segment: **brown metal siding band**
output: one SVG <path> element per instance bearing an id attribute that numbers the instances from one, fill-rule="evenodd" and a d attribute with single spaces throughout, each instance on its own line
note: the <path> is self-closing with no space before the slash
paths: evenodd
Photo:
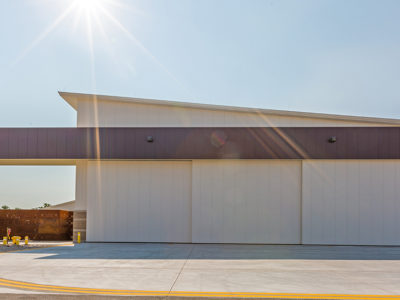
<path id="1" fill-rule="evenodd" d="M 242 128 L 231 128 L 72 128 L 0 128 L 0 159 L 157 159 L 308 159 L 400 159 L 400 127 L 320 127 Z M 335 143 L 329 143 L 329 138 L 334 136 L 338 139 Z M 153 136 L 154 142 L 147 142 L 147 136 Z"/>

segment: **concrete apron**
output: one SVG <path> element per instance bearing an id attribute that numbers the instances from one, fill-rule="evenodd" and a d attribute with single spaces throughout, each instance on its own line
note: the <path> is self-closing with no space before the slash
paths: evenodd
<path id="1" fill-rule="evenodd" d="M 259 299 L 368 299 L 380 300 L 400 299 L 400 267 L 400 247 L 359 247 L 260 245 L 210 245 L 168 244 L 82 244 L 73 246 L 42 249 L 11 253 L 0 255 L 0 298 L 7 299 L 35 299 L 102 299 L 115 299 L 121 296 L 143 299 L 242 299 L 246 298 Z"/>

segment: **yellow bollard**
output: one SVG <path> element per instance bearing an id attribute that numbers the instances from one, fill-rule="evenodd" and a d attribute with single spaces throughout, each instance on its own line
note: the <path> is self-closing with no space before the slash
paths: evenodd
<path id="1" fill-rule="evenodd" d="M 20 238 L 18 237 L 17 236 L 15 240 L 16 242 L 17 247 L 20 243 Z"/>
<path id="2" fill-rule="evenodd" d="M 77 243 L 80 244 L 81 242 L 81 234 L 79 231 L 77 234 Z"/>
<path id="3" fill-rule="evenodd" d="M 27 236 L 25 236 L 25 245 L 28 245 L 29 239 L 29 237 Z"/>
<path id="4" fill-rule="evenodd" d="M 11 237 L 12 240 L 12 244 L 15 244 L 16 237 L 14 236 Z"/>
<path id="5" fill-rule="evenodd" d="M 7 237 L 3 237 L 3 245 L 8 245 L 8 241 Z"/>

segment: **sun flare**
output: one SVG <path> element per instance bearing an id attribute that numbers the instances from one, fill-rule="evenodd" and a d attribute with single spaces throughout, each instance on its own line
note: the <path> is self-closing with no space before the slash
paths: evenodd
<path id="1" fill-rule="evenodd" d="M 91 67 L 93 86 L 95 86 L 95 43 L 102 43 L 101 48 L 106 50 L 113 55 L 111 37 L 115 36 L 115 31 L 121 33 L 160 68 L 180 86 L 187 90 L 183 85 L 141 42 L 123 23 L 116 13 L 123 11 L 130 14 L 146 16 L 145 12 L 139 10 L 130 3 L 129 4 L 121 0 L 69 0 L 67 5 L 60 15 L 56 16 L 53 22 L 46 27 L 30 44 L 25 47 L 12 63 L 12 67 L 16 65 L 28 54 L 44 40 L 57 28 L 62 24 L 68 23 L 74 35 L 86 34 L 85 39 L 87 43 L 90 56 Z"/>
<path id="2" fill-rule="evenodd" d="M 76 0 L 75 2 L 76 6 L 80 12 L 83 12 L 87 14 L 92 14 L 97 13 L 100 8 L 102 8 L 102 0 Z"/>

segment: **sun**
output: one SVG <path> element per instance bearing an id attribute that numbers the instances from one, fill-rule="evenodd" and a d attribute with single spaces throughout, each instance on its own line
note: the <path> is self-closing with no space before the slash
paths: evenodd
<path id="1" fill-rule="evenodd" d="M 102 0 L 75 0 L 75 4 L 80 13 L 91 14 L 97 14 L 98 12 L 103 6 Z"/>

